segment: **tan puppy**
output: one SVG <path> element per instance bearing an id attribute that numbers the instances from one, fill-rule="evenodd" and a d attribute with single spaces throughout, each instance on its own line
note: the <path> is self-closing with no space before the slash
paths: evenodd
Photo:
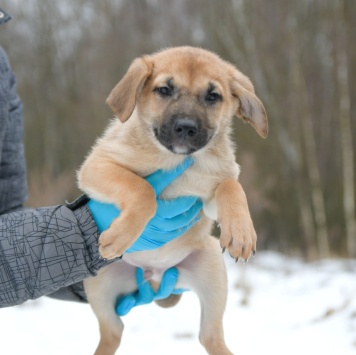
<path id="1" fill-rule="evenodd" d="M 159 169 L 167 170 L 177 166 L 190 154 L 195 163 L 161 193 L 160 198 L 168 199 L 184 195 L 200 196 L 204 203 L 204 212 L 200 221 L 184 235 L 156 250 L 124 254 L 123 261 L 109 265 L 96 276 L 85 281 L 85 289 L 90 303 L 100 323 L 101 339 L 95 354 L 114 354 L 120 343 L 123 327 L 121 319 L 115 314 L 114 308 L 118 295 L 132 292 L 136 289 L 135 268 L 140 267 L 152 275 L 152 284 L 157 287 L 165 270 L 173 266 L 179 269 L 178 287 L 189 288 L 197 293 L 201 303 L 201 319 L 200 340 L 208 353 L 218 355 L 231 354 L 224 341 L 222 320 L 227 294 L 226 273 L 221 251 L 227 249 L 232 257 L 248 259 L 256 248 L 256 236 L 244 192 L 238 181 L 239 167 L 235 162 L 233 145 L 230 138 L 232 116 L 236 116 L 250 123 L 262 137 L 266 137 L 268 129 L 266 113 L 262 104 L 255 94 L 251 81 L 233 66 L 212 53 L 202 49 L 187 47 L 179 47 L 166 50 L 134 60 L 125 76 L 112 91 L 107 101 L 118 118 L 111 123 L 104 134 L 97 142 L 78 173 L 79 185 L 88 195 L 100 201 L 114 203 L 121 209 L 121 214 L 99 238 L 102 257 L 110 259 L 121 255 L 134 243 L 156 211 L 156 196 L 150 185 L 142 178 Z M 217 219 L 221 229 L 220 241 L 210 236 L 212 219 Z M 169 306 L 170 298 L 160 304 Z M 170 296 L 175 305 L 177 296 Z"/>

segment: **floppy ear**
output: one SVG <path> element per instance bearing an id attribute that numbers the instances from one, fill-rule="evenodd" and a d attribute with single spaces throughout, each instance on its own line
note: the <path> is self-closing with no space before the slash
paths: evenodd
<path id="1" fill-rule="evenodd" d="M 131 115 L 135 107 L 137 99 L 146 81 L 151 74 L 152 73 L 153 65 L 146 57 L 142 58 L 138 58 L 133 61 L 125 75 L 118 84 L 114 87 L 106 101 L 106 102 L 111 108 L 117 117 L 124 123 Z"/>
<path id="2" fill-rule="evenodd" d="M 268 122 L 266 112 L 264 107 L 262 103 L 259 99 L 255 94 L 253 86 L 250 80 L 245 76 L 241 73 L 236 71 L 231 85 L 232 95 L 238 98 L 240 104 L 238 109 L 236 113 L 237 117 L 238 117 L 251 124 L 262 138 L 266 138 L 268 133 Z"/>

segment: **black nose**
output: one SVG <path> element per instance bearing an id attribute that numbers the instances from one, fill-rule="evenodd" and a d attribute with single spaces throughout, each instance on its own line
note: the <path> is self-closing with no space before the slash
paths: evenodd
<path id="1" fill-rule="evenodd" d="M 190 118 L 177 118 L 175 122 L 173 127 L 173 131 L 176 136 L 177 137 L 183 139 L 193 137 L 197 134 L 198 129 L 195 120 L 194 120 Z"/>

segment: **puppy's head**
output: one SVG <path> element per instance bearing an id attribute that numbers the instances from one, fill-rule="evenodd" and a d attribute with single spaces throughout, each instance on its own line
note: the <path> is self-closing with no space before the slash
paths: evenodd
<path id="1" fill-rule="evenodd" d="M 119 119 L 123 122 L 130 118 L 135 108 L 142 123 L 160 145 L 177 154 L 191 154 L 207 145 L 210 140 L 229 126 L 232 116 L 236 116 L 251 124 L 264 139 L 267 135 L 268 129 L 267 117 L 263 105 L 254 92 L 253 86 L 249 79 L 230 64 L 224 61 L 214 54 L 202 49 L 190 47 L 176 47 L 134 60 L 125 76 L 116 86 L 108 97 L 107 102 Z"/>

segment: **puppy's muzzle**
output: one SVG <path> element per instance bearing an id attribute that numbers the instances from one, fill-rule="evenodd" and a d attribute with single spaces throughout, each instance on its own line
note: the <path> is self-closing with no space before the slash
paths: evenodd
<path id="1" fill-rule="evenodd" d="M 173 128 L 173 133 L 176 137 L 177 138 L 183 140 L 183 141 L 188 139 L 188 140 L 192 138 L 196 135 L 198 131 L 198 127 L 194 119 L 188 118 L 180 118 L 175 121 Z"/>
<path id="2" fill-rule="evenodd" d="M 169 150 L 177 154 L 191 154 L 205 146 L 211 138 L 214 131 L 205 125 L 202 119 L 193 116 L 183 115 L 173 115 L 159 127 L 155 128 L 154 130 L 156 137 L 161 144 Z"/>

